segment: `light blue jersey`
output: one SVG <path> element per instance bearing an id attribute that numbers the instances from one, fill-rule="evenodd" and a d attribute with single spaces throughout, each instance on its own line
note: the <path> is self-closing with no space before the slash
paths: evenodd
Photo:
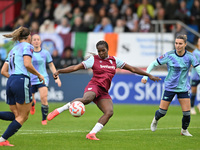
<path id="1" fill-rule="evenodd" d="M 51 55 L 47 50 L 42 49 L 38 52 L 33 51 L 35 52 L 33 52 L 32 63 L 35 68 L 40 74 L 44 76 L 45 80 L 45 83 L 48 87 L 49 82 L 49 79 L 48 74 L 46 70 L 46 63 L 51 63 L 53 61 Z M 31 85 L 35 85 L 43 83 L 41 82 L 40 82 L 37 76 L 32 74 L 31 75 Z"/>
<path id="2" fill-rule="evenodd" d="M 30 44 L 26 42 L 21 42 L 23 43 L 19 43 L 13 47 L 11 51 L 10 51 L 6 60 L 9 64 L 9 73 L 10 75 L 15 74 L 17 75 L 21 74 L 22 76 L 22 74 L 27 76 L 30 77 L 30 73 L 29 73 L 24 65 L 24 61 L 23 56 L 27 56 L 25 55 L 32 57 L 33 53 L 33 51 L 34 47 Z"/>
<path id="3" fill-rule="evenodd" d="M 168 74 L 166 78 L 165 79 L 165 89 L 166 91 L 179 92 L 185 92 L 189 90 L 190 88 L 190 86 L 188 74 L 190 66 L 197 67 L 199 64 L 193 54 L 187 51 L 185 53 L 183 56 L 178 56 L 175 50 L 172 50 L 157 58 L 157 60 L 160 65 L 165 64 L 167 64 L 168 70 Z"/>
<path id="4" fill-rule="evenodd" d="M 192 68 L 191 75 L 191 80 L 200 80 L 200 77 L 195 69 L 196 68 Z M 193 54 L 196 58 L 199 63 L 200 63 L 200 50 L 196 49 L 193 51 Z"/>

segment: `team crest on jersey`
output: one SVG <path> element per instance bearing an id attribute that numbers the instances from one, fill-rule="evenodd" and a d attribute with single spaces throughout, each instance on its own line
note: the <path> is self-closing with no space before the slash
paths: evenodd
<path id="1" fill-rule="evenodd" d="M 113 64 L 112 60 L 109 60 L 111 64 Z"/>
<path id="2" fill-rule="evenodd" d="M 102 63 L 101 59 L 99 62 Z"/>
<path id="3" fill-rule="evenodd" d="M 164 55 L 163 55 L 159 57 L 159 59 L 163 59 L 164 57 Z"/>
<path id="4" fill-rule="evenodd" d="M 33 53 L 34 50 L 32 49 L 29 50 Z"/>

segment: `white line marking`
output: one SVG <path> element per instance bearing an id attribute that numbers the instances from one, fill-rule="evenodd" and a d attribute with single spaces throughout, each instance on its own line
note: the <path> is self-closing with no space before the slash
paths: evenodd
<path id="1" fill-rule="evenodd" d="M 62 134 L 69 133 L 83 133 L 87 132 L 86 133 L 90 131 L 91 130 L 65 130 L 67 131 L 61 130 L 25 130 L 21 129 L 23 130 L 19 130 L 17 134 L 24 134 L 22 135 L 27 134 L 56 134 L 60 133 L 58 134 L 64 133 Z M 126 129 L 110 130 L 104 130 L 101 132 L 122 132 L 137 131 L 149 131 L 147 130 L 151 131 L 150 128 L 142 128 L 140 129 Z M 157 130 L 174 130 L 181 129 L 181 127 L 172 127 L 168 128 L 157 128 Z M 200 129 L 200 127 L 189 127 L 189 129 Z M 3 130 L 0 130 L 0 132 L 3 132 Z"/>

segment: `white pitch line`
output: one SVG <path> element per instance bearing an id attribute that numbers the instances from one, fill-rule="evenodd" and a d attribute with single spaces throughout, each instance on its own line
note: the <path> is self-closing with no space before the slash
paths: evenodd
<path id="1" fill-rule="evenodd" d="M 87 132 L 86 133 L 90 131 L 88 130 L 65 130 L 67 131 L 61 130 L 19 130 L 17 134 L 35 134 L 33 135 L 38 134 L 61 134 L 65 133 L 63 134 L 68 133 L 83 133 Z M 104 130 L 101 132 L 122 132 L 137 131 L 147 131 L 149 130 L 150 132 L 150 128 L 142 128 L 140 129 L 126 129 L 110 130 Z M 182 129 L 179 127 L 172 127 L 168 128 L 159 128 L 156 130 L 171 130 Z M 200 127 L 190 127 L 190 129 L 200 129 Z M 3 132 L 3 130 L 0 130 L 0 132 Z"/>

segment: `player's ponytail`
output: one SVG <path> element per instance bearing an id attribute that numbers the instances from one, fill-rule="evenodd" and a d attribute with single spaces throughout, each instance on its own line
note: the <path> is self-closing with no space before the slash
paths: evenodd
<path id="1" fill-rule="evenodd" d="M 2 35 L 7 38 L 12 38 L 13 41 L 19 41 L 23 39 L 27 39 L 28 37 L 29 34 L 30 36 L 30 30 L 28 28 L 24 27 L 20 26 L 22 27 L 20 27 L 12 32 L 13 33 Z"/>

